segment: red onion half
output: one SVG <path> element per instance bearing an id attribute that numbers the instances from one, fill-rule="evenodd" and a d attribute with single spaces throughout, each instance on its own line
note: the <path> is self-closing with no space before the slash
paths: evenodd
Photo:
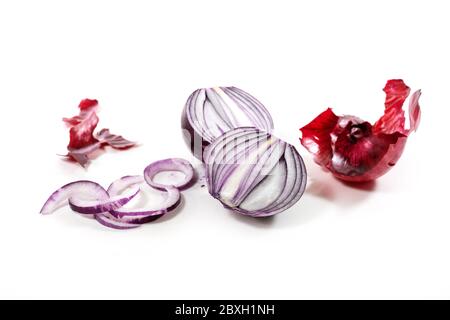
<path id="1" fill-rule="evenodd" d="M 205 151 L 204 157 L 206 168 L 206 175 L 209 193 L 226 207 L 242 214 L 255 217 L 265 217 L 279 213 L 291 207 L 300 199 L 305 189 L 307 178 L 306 170 L 303 160 L 293 146 L 279 139 L 271 134 L 252 127 L 244 127 L 231 130 L 216 139 Z"/>
<path id="2" fill-rule="evenodd" d="M 202 161 L 204 148 L 224 133 L 236 128 L 246 126 L 252 126 L 270 133 L 273 128 L 273 122 L 269 113 L 262 103 L 246 92 L 235 87 L 215 87 L 213 88 L 204 88 L 194 91 L 189 97 L 185 105 L 182 115 L 182 126 L 184 139 L 190 148 L 195 157 Z"/>

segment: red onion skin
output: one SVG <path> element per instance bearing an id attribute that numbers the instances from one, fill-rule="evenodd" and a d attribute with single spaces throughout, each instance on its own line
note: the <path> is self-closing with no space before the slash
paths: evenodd
<path id="1" fill-rule="evenodd" d="M 102 148 L 107 145 L 108 145 L 117 150 L 126 150 L 136 145 L 136 143 L 128 140 L 119 135 L 111 134 L 108 129 L 103 129 L 94 134 L 96 128 L 100 118 L 97 115 L 98 101 L 93 99 L 83 99 L 79 105 L 79 114 L 70 118 L 63 118 L 63 120 L 70 129 L 70 140 L 68 146 L 67 145 L 68 152 L 66 156 L 68 160 L 74 160 L 84 167 L 89 161 L 89 155 Z"/>
<path id="2" fill-rule="evenodd" d="M 379 120 L 372 125 L 354 116 L 336 116 L 331 109 L 327 109 L 307 125 L 300 129 L 302 136 L 300 140 L 303 146 L 314 155 L 315 162 L 331 173 L 337 178 L 349 182 L 365 182 L 374 180 L 385 174 L 394 167 L 404 150 L 408 136 L 411 132 L 416 130 L 419 124 L 421 112 L 418 101 L 421 93 L 417 91 L 411 96 L 409 108 L 410 128 L 406 130 L 404 112 L 402 107 L 410 92 L 410 88 L 401 80 L 389 80 L 384 89 L 386 94 L 385 113 Z"/>
<path id="3" fill-rule="evenodd" d="M 392 169 L 395 165 L 401 156 L 404 150 L 407 141 L 406 137 L 401 137 L 396 143 L 390 146 L 388 151 L 374 167 L 369 171 L 362 175 L 358 176 L 350 176 L 342 174 L 331 169 L 329 169 L 335 177 L 344 181 L 351 182 L 365 182 L 374 180 L 382 176 Z"/>

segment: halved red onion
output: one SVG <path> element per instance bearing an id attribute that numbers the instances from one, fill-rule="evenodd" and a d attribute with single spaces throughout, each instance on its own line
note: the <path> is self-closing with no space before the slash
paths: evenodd
<path id="1" fill-rule="evenodd" d="M 165 192 L 165 197 L 164 201 L 156 206 L 145 208 L 130 208 L 122 207 L 115 209 L 109 210 L 112 216 L 121 221 L 133 224 L 143 224 L 152 221 L 168 212 L 169 212 L 176 208 L 181 202 L 181 195 L 178 189 L 168 186 L 163 189 Z M 130 187 L 138 185 L 144 182 L 144 178 L 141 176 L 125 176 L 113 182 L 108 189 L 110 196 L 119 198 L 122 191 Z"/>
<path id="2" fill-rule="evenodd" d="M 186 160 L 179 158 L 170 158 L 168 159 L 160 160 L 152 163 L 145 168 L 144 173 L 144 179 L 150 186 L 159 190 L 165 190 L 169 187 L 180 189 L 184 189 L 185 187 L 189 186 L 192 181 L 194 177 L 194 170 L 191 164 Z M 184 179 L 180 182 L 174 182 L 170 184 L 164 184 L 155 182 L 154 179 L 157 174 L 164 171 L 173 171 L 180 172 L 184 174 Z"/>
<path id="3" fill-rule="evenodd" d="M 42 214 L 49 214 L 53 212 L 60 207 L 68 204 L 69 198 L 75 196 L 81 199 L 97 200 L 101 200 L 109 198 L 107 191 L 99 184 L 95 182 L 86 180 L 81 180 L 66 184 L 51 194 L 51 195 L 45 203 L 40 212 Z"/>
<path id="4" fill-rule="evenodd" d="M 113 196 L 109 195 L 109 197 L 104 199 L 98 200 L 86 200 L 81 198 L 76 195 L 72 196 L 69 200 L 69 204 L 71 209 L 76 212 L 83 214 L 95 214 L 107 212 L 115 210 L 120 208 L 126 204 L 136 196 L 140 192 L 140 188 L 138 186 L 134 186 L 126 195 L 119 195 Z"/>
<path id="5" fill-rule="evenodd" d="M 190 148 L 195 157 L 202 160 L 204 148 L 214 141 L 218 137 L 227 132 L 238 127 L 251 126 L 255 127 L 264 131 L 271 132 L 273 128 L 273 121 L 269 113 L 262 103 L 246 92 L 235 87 L 215 87 L 198 89 L 191 94 L 186 103 L 182 115 L 182 126 L 184 139 Z"/>
<path id="6" fill-rule="evenodd" d="M 307 178 L 305 166 L 295 147 L 281 140 L 269 133 L 250 127 L 244 127 L 231 130 L 216 139 L 205 151 L 206 177 L 210 194 L 221 202 L 225 207 L 246 215 L 256 217 L 270 216 L 286 210 L 297 202 L 304 192 Z"/>

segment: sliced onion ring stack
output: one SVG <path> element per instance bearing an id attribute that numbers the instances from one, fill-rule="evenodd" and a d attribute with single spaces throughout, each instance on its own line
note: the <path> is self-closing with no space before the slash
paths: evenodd
<path id="1" fill-rule="evenodd" d="M 246 126 L 252 126 L 270 133 L 273 128 L 273 121 L 268 111 L 261 102 L 246 92 L 236 87 L 215 87 L 213 88 L 204 88 L 194 91 L 189 97 L 183 110 L 181 123 L 185 142 L 187 143 L 195 157 L 202 161 L 204 148 L 224 133 L 236 128 Z"/>
<path id="2" fill-rule="evenodd" d="M 86 180 L 76 181 L 65 185 L 54 192 L 45 203 L 41 210 L 41 214 L 50 214 L 60 207 L 69 204 L 72 210 L 83 215 L 93 215 L 98 222 L 105 226 L 116 229 L 130 229 L 135 228 L 142 224 L 153 221 L 176 208 L 181 202 L 181 195 L 178 188 L 186 188 L 190 186 L 194 178 L 194 171 L 190 163 L 182 159 L 174 158 L 176 159 L 167 159 L 150 164 L 145 170 L 145 180 L 143 176 L 125 176 L 115 181 L 105 190 L 102 186 L 95 182 Z M 131 209 L 123 207 L 132 200 L 138 193 L 142 191 L 139 185 L 147 181 L 150 187 L 160 190 L 165 191 L 165 200 L 155 208 L 150 209 L 146 208 Z M 182 182 L 169 185 L 165 185 L 160 183 L 155 183 L 153 179 L 157 173 L 163 171 L 177 171 L 185 173 L 185 177 Z"/>
<path id="3" fill-rule="evenodd" d="M 226 207 L 245 215 L 256 217 L 264 217 L 274 215 L 287 209 L 299 200 L 305 189 L 307 177 L 304 162 L 294 147 L 270 134 L 251 127 L 244 127 L 231 130 L 219 137 L 205 150 L 204 159 L 206 167 L 206 174 L 209 193 Z"/>
<path id="4" fill-rule="evenodd" d="M 135 186 L 127 195 L 120 195 L 112 196 L 110 193 L 108 198 L 100 200 L 86 200 L 79 197 L 75 195 L 69 199 L 69 204 L 72 210 L 81 214 L 95 214 L 107 212 L 117 209 L 123 206 L 133 199 L 140 191 L 139 187 Z"/>

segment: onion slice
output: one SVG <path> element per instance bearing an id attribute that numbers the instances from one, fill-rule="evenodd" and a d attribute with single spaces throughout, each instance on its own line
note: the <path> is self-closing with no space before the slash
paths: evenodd
<path id="1" fill-rule="evenodd" d="M 132 224 L 115 218 L 111 215 L 107 213 L 100 213 L 102 214 L 97 214 L 95 215 L 95 219 L 101 224 L 107 227 L 120 230 L 133 229 L 138 227 L 140 226 L 136 224 Z"/>
<path id="2" fill-rule="evenodd" d="M 181 195 L 178 188 L 187 188 L 192 182 L 194 178 L 194 170 L 191 164 L 187 160 L 175 158 L 158 161 L 149 165 L 145 170 L 145 177 L 139 175 L 129 176 L 125 176 L 111 183 L 107 190 L 97 183 L 86 180 L 76 181 L 63 186 L 54 192 L 45 203 L 41 210 L 42 215 L 51 213 L 61 206 L 69 204 L 73 211 L 86 215 L 92 215 L 101 224 L 108 227 L 116 229 L 130 229 L 135 228 L 142 224 L 150 222 L 155 220 L 167 213 L 178 207 L 181 202 Z M 160 190 L 165 192 L 164 201 L 153 208 L 125 208 L 124 206 L 132 200 L 142 191 L 140 187 L 145 181 L 149 185 L 144 187 Z M 165 185 L 154 182 L 153 179 L 157 173 L 162 171 L 178 171 L 184 173 L 185 177 L 181 182 L 170 185 Z"/>
<path id="3" fill-rule="evenodd" d="M 107 190 L 108 194 L 111 196 L 115 196 L 119 195 L 126 189 L 132 186 L 137 185 L 138 185 L 144 182 L 144 180 L 143 176 L 139 175 L 128 175 L 116 180 L 110 184 Z"/>
<path id="4" fill-rule="evenodd" d="M 40 212 L 42 214 L 48 214 L 52 213 L 57 209 L 67 204 L 69 199 L 75 196 L 81 199 L 97 200 L 101 200 L 109 198 L 107 191 L 99 184 L 95 182 L 86 180 L 81 180 L 66 184 L 54 192 L 50 196 L 43 206 Z"/>
<path id="5" fill-rule="evenodd" d="M 95 214 L 107 212 L 120 208 L 126 204 L 136 196 L 140 192 L 140 188 L 137 186 L 133 186 L 129 193 L 125 195 L 117 196 L 113 196 L 109 195 L 109 197 L 101 200 L 86 200 L 82 199 L 77 196 L 74 196 L 69 199 L 69 204 L 72 210 L 79 213 L 84 214 Z"/>
<path id="6" fill-rule="evenodd" d="M 109 213 L 115 218 L 128 223 L 135 224 L 143 224 L 152 221 L 176 208 L 181 202 L 181 195 L 178 189 L 171 187 L 164 187 L 164 191 L 166 192 L 165 199 L 157 208 L 151 209 L 142 208 L 134 209 L 122 207 L 110 210 Z M 120 196 L 123 190 L 140 184 L 144 182 L 144 178 L 141 176 L 125 176 L 113 182 L 108 188 L 110 196 L 115 197 Z"/>
<path id="7" fill-rule="evenodd" d="M 233 129 L 218 138 L 205 150 L 205 160 L 208 189 L 211 195 L 222 203 L 225 207 L 245 215 L 256 217 L 265 217 L 279 213 L 289 208 L 299 200 L 305 190 L 307 177 L 305 166 L 295 147 L 281 140 L 269 133 L 263 132 L 255 128 L 243 128 Z"/>
<path id="8" fill-rule="evenodd" d="M 159 190 L 163 190 L 167 191 L 167 188 L 172 188 L 183 189 L 189 186 L 193 180 L 194 176 L 194 170 L 191 164 L 186 160 L 179 158 L 170 158 L 168 159 L 160 160 L 152 163 L 145 168 L 144 173 L 144 178 L 147 183 L 152 187 Z M 154 182 L 154 179 L 157 174 L 164 171 L 175 171 L 183 173 L 184 177 L 183 181 L 169 185 Z"/>

